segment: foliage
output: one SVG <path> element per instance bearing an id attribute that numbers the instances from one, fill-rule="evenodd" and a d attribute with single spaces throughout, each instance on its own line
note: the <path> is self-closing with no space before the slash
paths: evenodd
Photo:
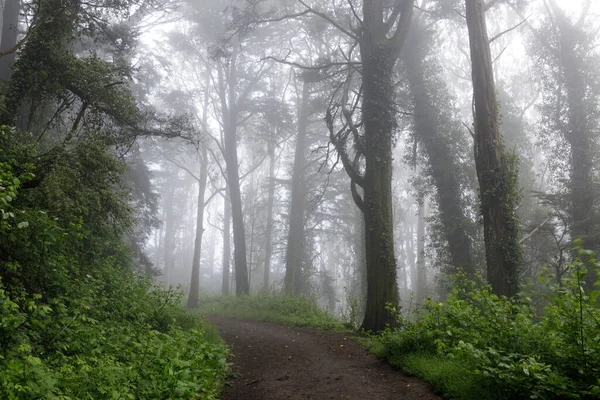
<path id="1" fill-rule="evenodd" d="M 282 292 L 272 294 L 262 292 L 254 295 L 238 297 L 205 297 L 200 299 L 200 312 L 207 314 L 212 314 L 263 321 L 267 321 L 296 326 L 302 326 L 325 330 L 340 331 L 346 330 L 344 324 L 319 306 L 315 298 L 288 295 Z"/>
<path id="2" fill-rule="evenodd" d="M 123 235 L 132 227 L 126 192 L 119 187 L 119 178 L 124 166 L 111 155 L 105 142 L 89 141 L 73 148 L 62 148 L 47 154 L 38 154 L 34 146 L 20 144 L 14 140 L 15 133 L 7 127 L 0 128 L 0 399 L 70 399 L 79 398 L 110 399 L 133 398 L 162 399 L 217 398 L 228 368 L 226 348 L 197 316 L 189 315 L 180 309 L 181 293 L 153 287 L 149 278 L 132 273 L 130 249 L 122 242 Z"/>
<path id="3" fill-rule="evenodd" d="M 585 292 L 583 282 L 587 268 L 600 268 L 593 253 L 579 249 L 579 256 L 570 266 L 570 274 L 561 287 L 553 288 L 543 312 L 535 314 L 532 299 L 524 297 L 514 300 L 492 294 L 489 287 L 458 277 L 454 290 L 445 302 L 433 302 L 429 300 L 422 310 L 399 316 L 399 326 L 369 340 L 371 350 L 407 371 L 427 378 L 445 395 L 459 399 L 475 399 L 486 397 L 501 399 L 558 398 L 588 399 L 600 397 L 600 310 L 598 306 L 599 291 Z"/>

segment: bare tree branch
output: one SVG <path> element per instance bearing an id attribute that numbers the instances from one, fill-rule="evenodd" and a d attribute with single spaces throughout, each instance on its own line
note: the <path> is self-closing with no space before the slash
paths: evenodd
<path id="1" fill-rule="evenodd" d="M 305 70 L 315 70 L 317 71 L 326 69 L 331 67 L 338 66 L 351 66 L 362 65 L 362 62 L 345 61 L 347 62 L 333 62 L 316 66 L 309 66 L 290 61 L 279 59 L 273 56 L 268 56 L 263 58 L 263 60 L 270 59 L 280 63 L 296 67 Z"/>
<path id="2" fill-rule="evenodd" d="M 342 26 L 330 17 L 323 13 L 309 6 L 302 0 L 296 0 L 301 4 L 311 13 L 318 16 L 327 21 L 336 28 L 349 37 L 355 40 L 358 40 L 358 37 L 354 34 Z"/>
<path id="3" fill-rule="evenodd" d="M 499 33 L 490 39 L 489 42 L 490 44 L 505 34 L 510 32 L 518 28 L 526 22 L 529 17 L 526 18 L 519 23 L 513 27 L 510 28 L 504 31 Z"/>
<path id="4" fill-rule="evenodd" d="M 330 133 L 330 139 L 342 161 L 344 168 L 351 179 L 353 181 L 357 184 L 362 187 L 364 186 L 364 179 L 354 167 L 354 163 L 351 161 L 349 156 L 345 147 L 345 141 L 340 137 L 340 133 L 344 131 L 345 127 L 337 134 L 334 133 L 333 116 L 330 109 L 328 109 L 325 117 L 326 123 Z"/>
<path id="5" fill-rule="evenodd" d="M 402 2 L 402 5 L 397 5 L 396 7 L 401 9 L 400 17 L 396 31 L 393 35 L 391 39 L 391 44 L 393 49 L 392 53 L 395 58 L 399 57 L 400 52 L 403 47 L 405 42 L 408 35 L 410 24 L 412 20 L 414 9 L 414 0 L 406 0 Z"/>
<path id="6" fill-rule="evenodd" d="M 547 222 L 551 220 L 551 217 L 548 217 L 537 227 L 531 232 L 520 240 L 519 243 L 522 244 L 529 239 L 534 235 L 540 230 L 542 229 Z"/>
<path id="7" fill-rule="evenodd" d="M 484 8 L 485 13 L 503 0 L 489 0 L 485 3 Z"/>

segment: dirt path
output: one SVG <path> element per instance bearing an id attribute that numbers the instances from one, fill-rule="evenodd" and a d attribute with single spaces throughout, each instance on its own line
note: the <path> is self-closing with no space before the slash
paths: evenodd
<path id="1" fill-rule="evenodd" d="M 322 332 L 274 324 L 211 316 L 210 320 L 217 325 L 223 337 L 232 348 L 235 356 L 233 361 L 236 377 L 226 389 L 221 400 L 346 399 L 365 400 L 378 399 L 411 400 L 415 399 L 436 400 L 442 399 L 435 395 L 429 385 L 415 378 L 405 376 L 389 367 L 386 363 L 377 359 L 347 335 L 336 333 Z"/>

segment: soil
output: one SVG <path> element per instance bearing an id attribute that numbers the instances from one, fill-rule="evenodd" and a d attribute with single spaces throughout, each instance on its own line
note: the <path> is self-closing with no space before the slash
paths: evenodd
<path id="1" fill-rule="evenodd" d="M 375 399 L 388 400 L 439 400 L 430 385 L 416 378 L 406 376 L 389 366 L 385 361 L 379 360 L 354 340 L 351 334 L 324 332 L 269 323 L 211 316 L 210 320 L 217 325 L 223 338 L 233 349 L 233 379 L 223 392 L 222 400 L 344 399 L 367 400 Z"/>

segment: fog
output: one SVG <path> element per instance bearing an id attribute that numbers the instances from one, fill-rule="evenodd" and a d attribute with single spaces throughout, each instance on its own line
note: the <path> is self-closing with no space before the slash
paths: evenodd
<path id="1" fill-rule="evenodd" d="M 444 298 L 459 267 L 472 276 L 489 274 L 491 240 L 485 234 L 488 222 L 482 215 L 481 178 L 474 155 L 478 106 L 465 4 L 459 1 L 423 1 L 413 7 L 410 28 L 404 33 L 401 6 L 391 2 L 374 11 L 349 1 L 310 2 L 286 0 L 242 1 L 156 0 L 131 3 L 112 27 L 111 46 L 82 36 L 72 45 L 80 58 L 90 53 L 108 62 L 132 66 L 126 78 L 137 105 L 146 113 L 146 128 L 120 154 L 132 167 L 126 178 L 134 190 L 132 203 L 139 218 L 135 244 L 140 265 L 164 286 L 181 286 L 193 308 L 205 296 L 279 292 L 314 297 L 322 307 L 341 317 L 364 312 L 370 295 L 408 306 L 427 297 Z M 589 247 L 595 246 L 596 170 L 595 150 L 597 130 L 598 75 L 593 66 L 598 56 L 597 40 L 599 5 L 594 1 L 548 0 L 489 0 L 485 12 L 505 158 L 515 157 L 514 230 L 520 250 L 514 279 L 524 283 L 549 266 L 560 280 L 572 238 L 580 234 L 590 238 Z M 373 11 L 389 18 L 383 35 L 392 56 L 371 54 L 362 29 Z M 35 13 L 35 2 L 27 3 L 18 18 L 23 39 Z M 367 295 L 369 279 L 392 285 Z M 72 131 L 82 129 L 75 110 L 66 119 L 75 120 Z M 10 0 L 0 4 L 9 23 Z M 11 29 L 3 29 L 2 44 L 10 40 Z M 583 103 L 591 104 L 581 117 L 576 111 Z M 14 62 L 14 56 L 2 57 L 4 64 Z M 57 120 L 52 130 L 69 124 Z M 373 69 L 372 83 L 364 74 Z M 366 102 L 365 96 L 383 96 Z"/>

